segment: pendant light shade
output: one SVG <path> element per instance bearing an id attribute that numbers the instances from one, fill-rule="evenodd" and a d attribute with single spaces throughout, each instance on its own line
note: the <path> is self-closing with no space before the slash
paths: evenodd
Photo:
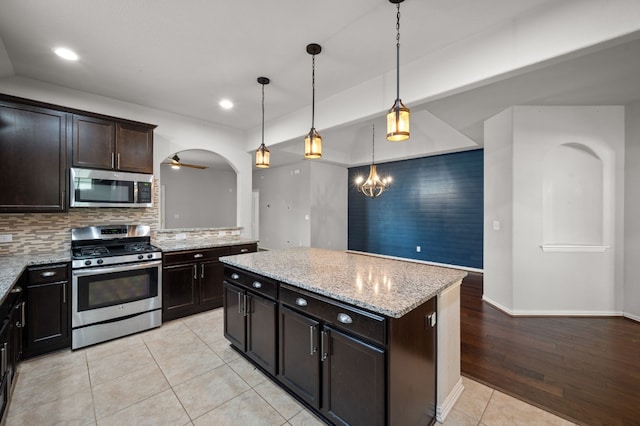
<path id="1" fill-rule="evenodd" d="M 375 163 L 375 126 L 373 126 L 372 133 L 372 163 L 370 166 L 369 174 L 366 180 L 361 176 L 357 177 L 355 183 L 359 192 L 370 198 L 377 198 L 390 187 L 392 180 L 391 176 L 382 178 L 378 175 Z"/>
<path id="2" fill-rule="evenodd" d="M 311 128 L 305 139 L 305 150 L 304 159 L 316 159 L 322 157 L 322 137 L 316 130 L 314 125 L 315 105 L 315 56 L 321 52 L 321 46 L 317 44 L 314 43 L 307 45 L 306 50 L 308 54 L 312 55 L 312 123 Z"/>
<path id="3" fill-rule="evenodd" d="M 264 86 L 270 83 L 269 78 L 265 77 L 258 77 L 257 82 L 262 85 L 262 141 L 259 147 L 256 152 L 256 167 L 261 168 L 268 168 L 270 164 L 270 153 L 265 144 L 264 143 Z"/>
<path id="4" fill-rule="evenodd" d="M 396 44 L 397 82 L 397 96 L 393 105 L 387 114 L 387 140 L 392 141 L 403 141 L 409 139 L 410 135 L 410 111 L 402 102 L 400 98 L 399 88 L 400 76 L 399 78 L 400 70 L 399 60 L 400 50 L 400 3 L 405 0 L 388 0 L 392 3 L 397 5 L 397 16 L 396 31 L 397 29 Z"/>

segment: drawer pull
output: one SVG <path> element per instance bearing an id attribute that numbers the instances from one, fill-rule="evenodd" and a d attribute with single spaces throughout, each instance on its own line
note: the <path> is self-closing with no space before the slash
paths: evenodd
<path id="1" fill-rule="evenodd" d="M 203 254 L 199 253 L 196 254 L 195 253 L 193 257 L 196 258 L 202 258 L 203 256 Z"/>
<path id="2" fill-rule="evenodd" d="M 297 306 L 306 307 L 308 304 L 306 300 L 304 298 L 298 297 L 297 299 L 296 297 L 295 303 Z"/>
<path id="3" fill-rule="evenodd" d="M 353 321 L 351 317 L 347 314 L 343 313 L 339 313 L 337 317 L 337 319 L 340 323 L 347 324 L 351 324 Z"/>
<path id="4" fill-rule="evenodd" d="M 262 283 L 261 283 L 258 281 L 254 281 L 252 285 L 254 289 L 255 288 L 258 289 L 262 287 Z"/>
<path id="5" fill-rule="evenodd" d="M 43 272 L 39 275 L 43 278 L 47 278 L 52 277 L 56 275 L 56 272 L 54 271 L 46 271 L 44 272 Z"/>
<path id="6" fill-rule="evenodd" d="M 23 291 L 21 287 L 15 287 L 9 292 L 13 294 L 20 293 Z"/>
<path id="7" fill-rule="evenodd" d="M 240 250 L 241 253 L 245 253 L 249 251 L 249 250 L 248 248 L 244 248 Z"/>
<path id="8" fill-rule="evenodd" d="M 232 273 L 231 278 L 235 280 L 238 280 L 240 278 L 239 274 L 235 273 Z"/>

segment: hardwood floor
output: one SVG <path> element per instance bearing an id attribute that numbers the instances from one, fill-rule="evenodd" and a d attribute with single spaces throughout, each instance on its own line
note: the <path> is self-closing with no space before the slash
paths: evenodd
<path id="1" fill-rule="evenodd" d="M 512 317 L 482 301 L 482 274 L 471 274 L 463 281 L 461 292 L 461 365 L 462 374 L 575 422 L 587 425 L 640 425 L 640 324 L 625 317 Z"/>

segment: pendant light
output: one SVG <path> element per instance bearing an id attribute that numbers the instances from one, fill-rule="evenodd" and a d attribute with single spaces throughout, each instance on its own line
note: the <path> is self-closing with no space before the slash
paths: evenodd
<path id="1" fill-rule="evenodd" d="M 264 89 L 265 85 L 270 84 L 270 79 L 266 77 L 258 77 L 257 82 L 262 85 L 262 140 L 261 144 L 256 152 L 256 168 L 268 168 L 270 164 L 270 153 L 264 143 Z"/>
<path id="2" fill-rule="evenodd" d="M 402 102 L 400 98 L 399 88 L 400 80 L 400 64 L 399 60 L 400 50 L 400 3 L 405 0 L 388 0 L 392 3 L 397 5 L 397 19 L 396 28 L 397 32 L 396 39 L 396 51 L 397 73 L 396 85 L 397 89 L 397 97 L 393 105 L 387 114 L 387 140 L 392 141 L 403 141 L 409 139 L 410 135 L 410 111 Z"/>
<path id="3" fill-rule="evenodd" d="M 321 52 L 321 47 L 319 44 L 311 43 L 306 46 L 306 50 L 308 54 L 312 55 L 312 123 L 310 132 L 305 136 L 305 150 L 304 159 L 316 159 L 322 157 L 322 138 L 316 130 L 314 126 L 315 104 L 315 56 Z"/>
<path id="4" fill-rule="evenodd" d="M 392 179 L 391 177 L 387 177 L 381 178 L 377 173 L 377 168 L 375 164 L 375 125 L 372 126 L 372 163 L 370 166 L 369 176 L 366 180 L 360 175 L 355 181 L 358 191 L 371 198 L 377 198 L 390 187 Z"/>

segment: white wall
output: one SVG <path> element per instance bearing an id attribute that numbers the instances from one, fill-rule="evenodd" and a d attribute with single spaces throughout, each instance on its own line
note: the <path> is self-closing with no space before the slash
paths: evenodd
<path id="1" fill-rule="evenodd" d="M 624 275 L 625 279 L 624 292 L 624 309 L 625 315 L 640 322 L 640 208 L 640 101 L 626 106 L 626 115 L 625 119 L 626 129 L 625 176 L 625 233 L 624 256 Z"/>
<path id="2" fill-rule="evenodd" d="M 160 163 L 174 153 L 188 149 L 202 149 L 218 153 L 228 161 L 237 174 L 237 202 L 236 225 L 244 228 L 242 232 L 242 237 L 251 238 L 251 201 L 252 157 L 250 153 L 240 150 L 238 146 L 244 146 L 244 134 L 240 131 L 170 113 L 70 89 L 20 77 L 0 78 L 0 92 L 11 95 L 107 115 L 149 123 L 158 125 L 154 133 L 154 175 L 159 176 Z"/>
<path id="3" fill-rule="evenodd" d="M 513 307 L 513 155 L 513 110 L 509 108 L 486 121 L 484 128 L 484 238 L 483 250 L 484 288 L 484 299 L 505 310 L 511 311 Z M 494 230 L 494 221 L 498 229 Z"/>
<path id="4" fill-rule="evenodd" d="M 310 216 L 310 161 L 304 161 L 288 166 L 256 170 L 253 174 L 254 190 L 259 191 L 259 247 L 269 249 L 281 249 L 300 246 L 310 247 L 311 243 L 310 234 L 310 221 L 305 218 Z"/>
<path id="5" fill-rule="evenodd" d="M 292 165 L 265 169 L 254 171 L 253 181 L 255 190 L 259 191 L 259 241 L 259 247 L 267 249 L 280 249 L 301 246 L 340 250 L 347 250 L 347 168 L 306 160 Z"/>
<path id="6" fill-rule="evenodd" d="M 512 250 L 512 277 L 513 297 L 512 304 L 503 306 L 515 314 L 542 314 L 613 315 L 622 313 L 623 280 L 622 269 L 624 217 L 624 107 L 611 106 L 607 107 L 512 107 L 513 124 L 502 122 L 501 130 L 498 116 L 489 121 L 494 127 L 489 127 L 485 143 L 492 151 L 504 144 L 504 135 L 512 129 L 512 165 L 505 157 L 505 162 L 495 161 L 491 165 L 503 171 L 485 170 L 492 179 L 495 174 L 507 174 L 512 167 L 512 242 L 495 238 L 496 231 L 488 230 L 486 236 L 488 241 L 486 254 L 492 262 L 485 263 L 485 274 L 491 277 L 495 268 L 501 279 L 496 284 L 484 282 L 487 299 L 505 300 L 504 280 L 508 265 L 497 266 L 490 249 Z M 544 191 L 550 189 L 545 183 L 545 175 L 551 156 L 559 146 L 579 146 L 591 151 L 602 161 L 602 241 L 587 245 L 577 235 L 574 241 L 545 241 L 545 228 L 550 215 L 545 214 Z M 497 203 L 489 200 L 485 216 L 489 222 L 499 216 Z M 591 217 L 583 223 L 593 223 L 591 212 L 573 212 Z M 486 192 L 494 191 L 487 181 Z M 593 191 L 594 187 L 584 187 L 583 191 Z M 547 251 L 541 248 L 546 243 Z M 599 235 L 596 231 L 588 235 Z M 568 162 L 567 171 L 572 168 Z M 508 262 L 508 256 L 502 258 Z"/>
<path id="7" fill-rule="evenodd" d="M 184 167 L 176 170 L 164 165 L 161 169 L 161 180 L 164 187 L 165 203 L 165 228 L 197 228 L 234 227 L 236 223 L 236 173 L 232 171 L 209 169 L 202 170 Z"/>
<path id="8" fill-rule="evenodd" d="M 324 163 L 312 162 L 311 167 L 311 186 L 310 190 L 311 198 L 311 247 L 335 250 L 346 250 L 348 245 L 348 231 L 347 227 L 348 209 L 348 193 L 347 189 L 348 173 L 347 168 Z"/>

